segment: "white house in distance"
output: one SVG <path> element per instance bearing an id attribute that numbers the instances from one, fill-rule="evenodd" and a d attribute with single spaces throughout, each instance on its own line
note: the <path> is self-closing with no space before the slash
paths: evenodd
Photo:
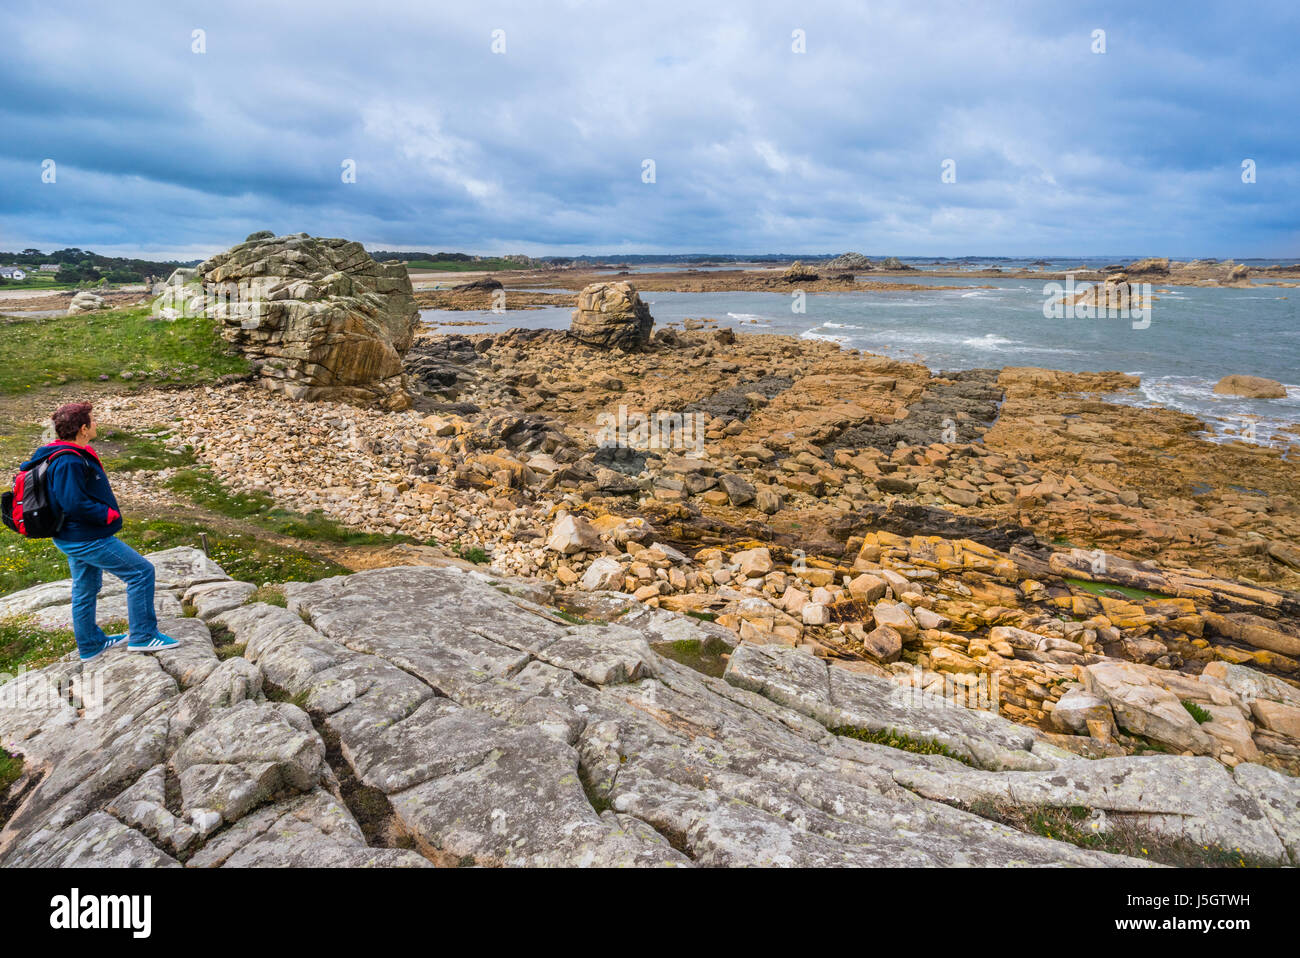
<path id="1" fill-rule="evenodd" d="M 45 264 L 40 264 L 37 268 L 38 272 L 57 272 L 60 268 L 59 264 L 53 263 L 49 263 Z"/>
<path id="2" fill-rule="evenodd" d="M 13 266 L 7 267 L 0 267 L 0 277 L 15 280 L 24 280 L 27 276 L 27 272 L 20 267 Z"/>

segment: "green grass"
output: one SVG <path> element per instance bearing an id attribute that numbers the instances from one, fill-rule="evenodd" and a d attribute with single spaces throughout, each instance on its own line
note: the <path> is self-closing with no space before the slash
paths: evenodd
<path id="1" fill-rule="evenodd" d="M 10 787 L 21 775 L 24 761 L 19 757 L 12 754 L 0 747 L 0 806 L 2 806 Z"/>
<path id="2" fill-rule="evenodd" d="M 62 629 L 58 630 L 44 629 L 37 626 L 30 615 L 20 615 L 0 619 L 0 673 L 15 675 L 20 668 L 37 669 L 56 661 L 76 646 L 71 630 Z"/>
<path id="3" fill-rule="evenodd" d="M 408 269 L 459 272 L 498 271 L 527 269 L 530 267 L 496 258 L 491 258 L 477 261 L 461 261 L 441 260 L 437 261 L 423 260 L 410 261 L 406 264 Z"/>
<path id="4" fill-rule="evenodd" d="M 117 428 L 105 428 L 92 443 L 106 468 L 111 472 L 125 472 L 141 470 L 153 471 L 190 465 L 195 461 L 190 447 L 177 451 L 168 450 L 164 442 L 164 433 L 137 433 Z M 0 477 L 6 484 L 17 469 L 43 441 L 43 425 L 0 419 Z"/>
<path id="5" fill-rule="evenodd" d="M 25 461 L 41 443 L 43 427 L 33 423 L 21 423 L 8 420 L 0 420 L 0 477 L 0 482 L 6 491 L 10 486 L 13 473 L 17 473 L 19 464 Z M 0 337 L 4 334 L 0 327 Z"/>
<path id="6" fill-rule="evenodd" d="M 0 334 L 5 344 L 5 362 L 0 363 L 0 394 L 21 392 L 32 388 L 71 382 L 96 381 L 103 375 L 116 380 L 125 371 L 133 381 L 174 384 L 206 383 L 225 374 L 249 374 L 251 366 L 221 338 L 216 323 L 204 317 L 189 317 L 170 322 L 151 319 L 149 306 L 40 318 L 10 318 L 0 321 Z"/>
<path id="7" fill-rule="evenodd" d="M 198 546 L 198 532 L 208 532 L 209 557 L 219 565 L 234 579 L 252 582 L 314 581 L 321 578 L 350 574 L 350 570 L 330 560 L 299 550 L 266 542 L 253 533 L 234 533 L 212 532 L 200 524 L 161 520 L 145 520 L 135 523 L 129 522 L 120 537 L 142 552 L 158 551 L 180 545 Z"/>
<path id="8" fill-rule="evenodd" d="M 552 613 L 565 621 L 575 625 L 594 624 L 597 620 L 589 619 L 577 614 L 561 609 L 556 608 L 551 610 Z"/>
<path id="9" fill-rule="evenodd" d="M 127 519 L 118 537 L 142 553 L 158 551 L 182 545 L 200 547 L 199 533 L 207 533 L 211 558 L 235 579 L 258 583 L 314 580 L 350 573 L 345 567 L 310 553 L 261 541 L 255 533 L 220 533 L 200 523 L 156 519 L 148 520 Z M 68 578 L 67 560 L 49 540 L 29 540 L 0 529 L 0 596 L 40 583 Z"/>
<path id="10" fill-rule="evenodd" d="M 287 608 L 287 599 L 282 586 L 275 584 L 262 585 L 251 594 L 245 604 L 262 603 Z"/>
<path id="11" fill-rule="evenodd" d="M 453 544 L 452 549 L 453 553 L 459 557 L 474 564 L 481 564 L 489 562 L 491 557 L 482 547 L 475 546 L 464 548 L 458 542 Z"/>
<path id="12" fill-rule="evenodd" d="M 214 645 L 214 650 L 219 660 L 224 661 L 230 658 L 242 656 L 247 644 L 248 643 L 235 643 L 233 642 L 220 645 Z"/>
<path id="13" fill-rule="evenodd" d="M 704 674 L 720 678 L 726 672 L 727 660 L 722 655 L 728 651 L 724 645 L 703 642 L 699 640 L 686 639 L 651 643 L 651 648 L 664 657 Z"/>
<path id="14" fill-rule="evenodd" d="M 71 629 L 46 629 L 38 626 L 31 615 L 18 615 L 0 619 L 0 674 L 14 675 L 22 667 L 32 670 L 41 668 L 58 660 L 76 648 L 75 638 Z M 110 634 L 126 632 L 128 625 L 123 621 L 114 621 L 103 624 L 104 630 Z"/>
<path id="15" fill-rule="evenodd" d="M 310 690 L 306 689 L 292 695 L 286 690 L 265 681 L 263 689 L 267 699 L 274 702 L 287 702 L 307 712 L 307 702 L 310 696 Z"/>
<path id="16" fill-rule="evenodd" d="M 248 493 L 228 490 L 210 470 L 204 467 L 195 467 L 180 470 L 165 482 L 168 488 L 217 513 L 234 518 L 253 518 L 270 513 L 275 507 L 272 498 L 259 492 Z"/>
<path id="17" fill-rule="evenodd" d="M 715 621 L 717 617 L 716 613 L 706 611 L 686 610 L 685 614 L 698 620 L 709 622 Z"/>
<path id="18" fill-rule="evenodd" d="M 1206 710 L 1190 700 L 1182 700 L 1182 704 L 1191 716 L 1195 719 L 1198 724 L 1203 724 L 1212 720 L 1212 715 Z"/>
<path id="19" fill-rule="evenodd" d="M 1095 831 L 1088 826 L 1089 809 L 1082 806 L 1017 806 L 980 799 L 968 806 L 956 805 L 982 817 L 1022 831 L 1071 844 L 1084 849 L 1128 856 L 1176 867 L 1226 868 L 1235 867 L 1275 867 L 1284 863 L 1245 854 L 1241 850 L 1196 842 L 1186 838 L 1160 835 L 1121 820 L 1112 819 L 1104 831 Z"/>
<path id="20" fill-rule="evenodd" d="M 9 279 L 0 285 L 0 289 L 7 290 L 39 290 L 55 292 L 75 288 L 76 283 L 56 282 L 54 273 L 29 272 L 26 278 L 20 281 Z"/>
<path id="21" fill-rule="evenodd" d="M 69 574 L 67 560 L 54 546 L 50 540 L 31 540 L 23 538 L 4 528 L 0 528 L 0 596 L 40 583 L 68 578 Z"/>
<path id="22" fill-rule="evenodd" d="M 1096 595 L 1106 592 L 1115 592 L 1135 601 L 1167 599 L 1171 596 L 1152 591 L 1100 582 L 1095 582 L 1071 577 L 1067 577 L 1063 580 L 1071 586 Z"/>
<path id="23" fill-rule="evenodd" d="M 829 729 L 834 734 L 914 753 L 942 755 L 968 765 L 972 764 L 969 759 L 955 753 L 947 746 L 934 740 L 914 738 L 891 729 L 885 729 L 874 731 L 852 726 L 841 726 Z"/>

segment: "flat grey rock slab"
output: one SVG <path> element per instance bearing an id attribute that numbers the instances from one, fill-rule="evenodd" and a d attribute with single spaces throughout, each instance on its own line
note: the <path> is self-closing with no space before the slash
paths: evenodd
<path id="1" fill-rule="evenodd" d="M 370 570 L 313 583 L 289 583 L 285 589 L 290 611 L 305 611 L 313 627 L 322 634 L 349 646 L 367 636 L 381 634 L 419 648 L 423 644 L 441 644 L 455 647 L 459 636 L 468 632 L 513 649 L 533 652 L 564 634 L 565 625 L 547 620 L 527 608 L 527 602 L 510 593 L 505 586 L 493 587 L 474 574 L 456 568 L 402 567 Z"/>
<path id="2" fill-rule="evenodd" d="M 154 845 L 145 835 L 104 812 L 97 812 L 87 816 L 64 830 L 41 835 L 19 848 L 3 862 L 6 867 L 73 868 L 80 867 L 123 868 L 180 866 L 177 861 Z"/>
<path id="3" fill-rule="evenodd" d="M 1253 792 L 1237 782 L 1229 769 L 1209 757 L 1157 755 L 1084 760 L 1047 772 L 1014 772 L 905 770 L 893 772 L 895 780 L 927 798 L 967 804 L 980 800 L 1008 803 L 1015 806 L 1088 807 L 1127 820 L 1154 832 L 1221 847 L 1276 861 L 1285 861 L 1286 849 Z"/>
<path id="4" fill-rule="evenodd" d="M 534 729 L 516 728 L 500 735 L 482 761 L 461 772 L 444 775 L 389 796 L 395 812 L 411 832 L 435 848 L 454 857 L 471 858 L 476 864 L 582 866 L 689 865 L 689 859 L 659 837 L 648 839 L 648 830 L 627 831 L 617 819 L 601 818 L 584 794 L 578 771 L 578 753 Z"/>
<path id="5" fill-rule="evenodd" d="M 198 584 L 187 589 L 182 597 L 183 603 L 194 606 L 197 617 L 206 620 L 225 611 L 242 606 L 257 589 L 253 583 L 234 581 L 217 581 Z"/>
<path id="6" fill-rule="evenodd" d="M 1269 823 L 1286 849 L 1292 864 L 1300 867 L 1300 779 L 1283 774 L 1261 765 L 1242 762 L 1233 769 L 1233 776 L 1237 784 L 1251 794 L 1265 814 Z"/>
<path id="7" fill-rule="evenodd" d="M 829 667 L 824 661 L 802 651 L 779 646 L 741 643 L 731 655 L 724 677 L 728 683 L 757 693 L 810 716 L 829 728 L 852 727 L 872 731 L 893 731 L 915 739 L 940 743 L 957 755 L 985 768 L 1050 768 L 1055 763 L 1032 752 L 1035 737 L 1032 731 L 988 712 L 965 708 L 892 681 Z"/>
<path id="8" fill-rule="evenodd" d="M 62 661 L 9 683 L 32 694 L 67 684 L 94 708 L 56 697 L 38 709 L 0 709 L 0 741 L 22 753 L 39 778 L 0 835 L 0 865 L 114 862 L 219 867 L 495 865 L 518 866 L 1137 866 L 1147 864 L 1021 832 L 957 806 L 982 797 L 1025 803 L 1085 805 L 1118 820 L 1281 859 L 1296 848 L 1300 817 L 1291 780 L 1260 767 L 1164 756 L 1089 762 L 1054 748 L 1030 729 L 921 695 L 883 679 L 844 672 L 798 650 L 742 643 L 733 650 L 725 678 L 706 676 L 653 651 L 654 636 L 709 638 L 709 629 L 659 610 L 631 621 L 575 625 L 543 606 L 550 589 L 456 568 L 385 568 L 285 588 L 289 606 L 229 604 L 249 590 L 219 576 L 185 586 L 191 599 L 210 598 L 209 619 L 168 619 L 167 628 L 186 633 L 180 650 L 149 656 L 110 651 L 93 669 Z M 392 816 L 384 832 L 404 847 L 369 847 L 338 786 L 348 774 L 387 797 Z M 978 769 L 946 755 L 914 753 L 832 734 L 838 725 L 894 731 L 943 743 Z M 207 627 L 226 629 L 243 654 L 217 661 Z"/>
<path id="9" fill-rule="evenodd" d="M 316 789 L 290 801 L 262 808 L 216 835 L 186 863 L 190 867 L 428 867 L 430 863 L 417 853 L 407 850 L 369 847 L 354 819 L 344 806 L 324 789 Z"/>

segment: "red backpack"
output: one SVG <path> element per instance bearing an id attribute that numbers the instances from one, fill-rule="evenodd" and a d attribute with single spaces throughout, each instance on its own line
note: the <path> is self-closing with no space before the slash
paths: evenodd
<path id="1" fill-rule="evenodd" d="M 47 471 L 50 463 L 54 458 L 64 453 L 80 453 L 75 449 L 65 448 L 53 451 L 40 459 L 28 469 L 19 472 L 15 477 L 13 490 L 0 495 L 0 518 L 7 527 L 25 537 L 34 539 L 54 537 L 61 529 L 66 518 L 55 505 L 48 493 Z"/>

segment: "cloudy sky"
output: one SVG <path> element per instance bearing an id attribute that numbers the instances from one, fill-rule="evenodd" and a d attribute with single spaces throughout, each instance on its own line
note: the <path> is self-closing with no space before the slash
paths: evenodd
<path id="1" fill-rule="evenodd" d="M 82 3 L 6 0 L 0 78 L 0 249 L 78 246 L 108 253 L 196 258 L 227 247 L 255 229 L 346 236 L 376 248 L 572 254 L 586 252 L 865 252 L 871 255 L 1055 254 L 1280 257 L 1300 255 L 1300 3 L 1144 3 L 801 2 L 532 0 L 528 2 L 144 2 Z M 1243 183 L 1243 161 L 1254 160 L 1255 183 Z"/>

